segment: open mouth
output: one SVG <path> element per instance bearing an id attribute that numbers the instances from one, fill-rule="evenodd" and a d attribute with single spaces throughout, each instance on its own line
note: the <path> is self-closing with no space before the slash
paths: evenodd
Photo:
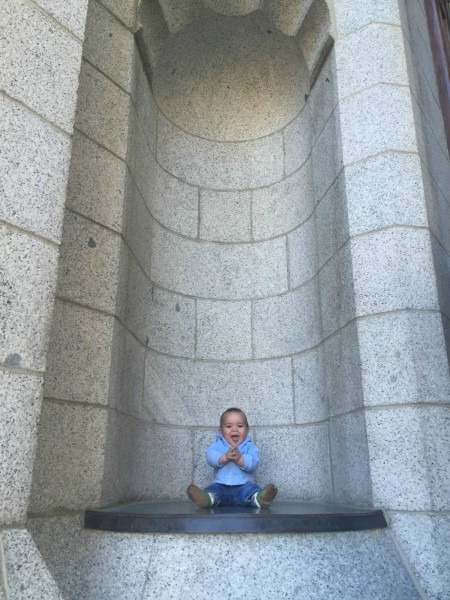
<path id="1" fill-rule="evenodd" d="M 238 442 L 240 438 L 240 436 L 236 434 L 230 436 L 232 441 L 234 442 Z"/>

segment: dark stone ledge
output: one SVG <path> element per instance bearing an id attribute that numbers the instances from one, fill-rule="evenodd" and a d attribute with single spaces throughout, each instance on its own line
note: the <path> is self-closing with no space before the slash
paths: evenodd
<path id="1" fill-rule="evenodd" d="M 145 533 L 295 533 L 322 532 L 355 531 L 368 529 L 383 528 L 387 526 L 382 510 L 377 509 L 352 507 L 334 504 L 294 502 L 274 502 L 270 509 L 230 506 L 205 509 L 200 508 L 189 502 L 178 501 L 158 502 L 145 501 L 85 510 L 85 527 L 105 531 Z"/>

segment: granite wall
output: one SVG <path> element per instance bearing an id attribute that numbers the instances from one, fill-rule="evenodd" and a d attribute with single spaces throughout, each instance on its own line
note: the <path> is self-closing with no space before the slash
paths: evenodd
<path id="1" fill-rule="evenodd" d="M 205 483 L 211 478 L 202 456 L 223 409 L 238 404 L 247 412 L 255 440 L 262 450 L 259 482 L 277 481 L 281 498 L 319 499 L 383 506 L 393 528 L 381 545 L 391 553 L 396 548 L 420 595 L 442 600 L 450 587 L 448 561 L 442 551 L 448 537 L 449 471 L 449 382 L 445 338 L 448 327 L 448 159 L 432 68 L 423 2 L 367 1 L 357 8 L 348 0 L 226 2 L 221 0 L 145 1 L 111 0 L 90 0 L 81 60 L 87 4 L 21 0 L 4 11 L 8 63 L 1 73 L 4 138 L 0 160 L 7 177 L 0 208 L 4 250 L 0 371 L 2 380 L 0 488 L 1 496 L 0 591 L 6 599 L 23 585 L 25 597 L 58 597 L 59 592 L 25 526 L 25 517 L 62 591 L 103 596 L 112 542 L 132 579 L 128 539 L 79 532 L 79 514 L 85 507 L 140 497 L 182 499 L 188 482 Z M 70 539 L 85 557 L 98 551 L 98 576 L 90 571 L 76 584 L 55 550 Z M 338 559 L 358 571 L 345 540 Z M 168 541 L 170 556 L 183 556 L 185 539 L 179 545 Z M 145 587 L 150 598 L 165 581 L 156 579 Z M 16 576 L 24 564 L 31 565 L 28 579 Z M 157 573 L 159 551 L 149 551 Z M 168 546 L 156 535 L 151 548 Z M 412 597 L 405 574 L 403 595 Z M 316 551 L 305 542 L 306 555 L 312 557 Z M 136 578 L 146 571 L 136 565 Z"/>

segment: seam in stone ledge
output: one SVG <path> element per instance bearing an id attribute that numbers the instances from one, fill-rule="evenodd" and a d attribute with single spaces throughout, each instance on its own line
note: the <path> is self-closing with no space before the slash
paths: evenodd
<path id="1" fill-rule="evenodd" d="M 129 97 L 131 103 L 135 108 L 135 104 L 133 101 L 131 94 L 131 90 L 128 90 L 119 83 L 109 75 L 106 73 L 98 66 L 83 54 L 82 60 L 100 74 L 106 79 L 116 86 L 119 90 Z M 131 77 L 133 74 L 133 67 L 131 70 Z M 131 62 L 133 60 L 131 57 Z"/>
<path id="2" fill-rule="evenodd" d="M 389 535 L 399 555 L 401 561 L 405 569 L 409 575 L 418 594 L 421 600 L 428 600 L 429 596 L 424 591 L 421 584 L 412 567 L 409 560 L 405 554 L 402 545 L 398 542 L 397 538 L 392 529 L 391 523 L 389 523 L 389 529 L 387 535 Z"/>
<path id="3" fill-rule="evenodd" d="M 344 40 L 345 38 L 349 37 L 355 33 L 359 32 L 372 26 L 380 26 L 378 25 L 388 26 L 402 30 L 402 26 L 401 23 L 396 23 L 385 21 L 374 20 L 366 23 L 361 26 L 346 33 L 340 33 L 335 41 L 336 45 L 340 40 Z"/>

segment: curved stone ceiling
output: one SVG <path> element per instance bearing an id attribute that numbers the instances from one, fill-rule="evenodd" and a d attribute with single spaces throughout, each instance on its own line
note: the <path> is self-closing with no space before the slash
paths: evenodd
<path id="1" fill-rule="evenodd" d="M 153 76 L 153 88 L 158 105 L 169 120 L 189 133 L 210 139 L 226 141 L 236 141 L 253 139 L 267 135 L 283 127 L 295 117 L 303 106 L 309 83 L 309 75 L 305 61 L 294 38 L 286 35 L 275 28 L 265 13 L 259 10 L 243 16 L 227 16 L 206 10 L 200 18 L 168 38 L 160 54 Z"/>

